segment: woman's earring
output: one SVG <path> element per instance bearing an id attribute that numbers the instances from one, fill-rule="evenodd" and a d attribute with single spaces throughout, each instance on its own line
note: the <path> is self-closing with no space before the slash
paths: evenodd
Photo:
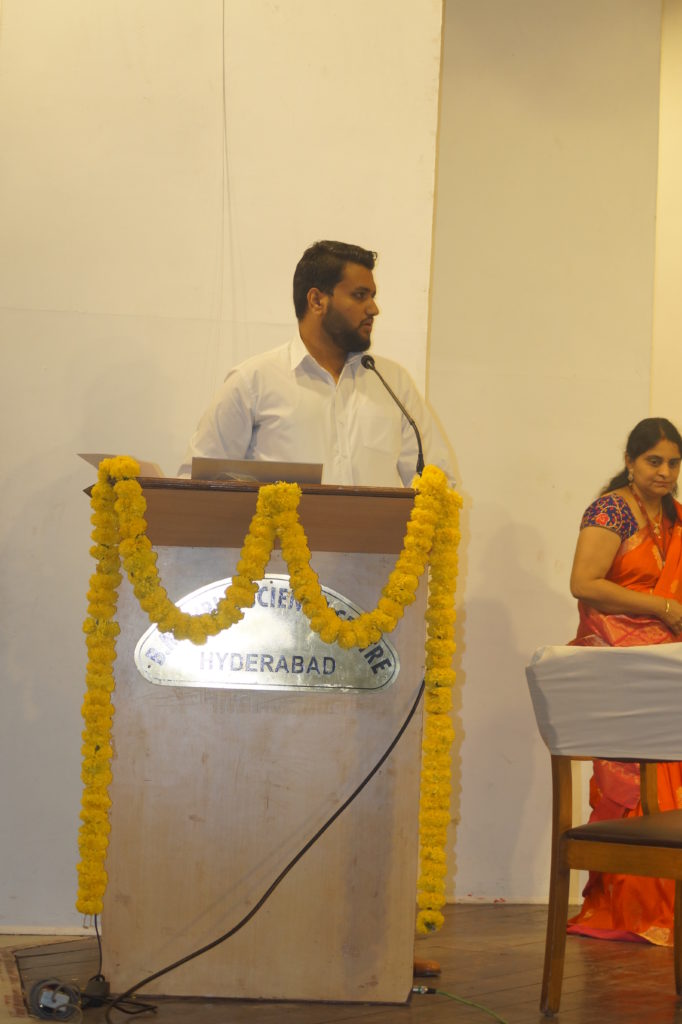
<path id="1" fill-rule="evenodd" d="M 628 483 L 632 483 L 634 479 L 634 474 L 632 470 L 628 470 Z"/>

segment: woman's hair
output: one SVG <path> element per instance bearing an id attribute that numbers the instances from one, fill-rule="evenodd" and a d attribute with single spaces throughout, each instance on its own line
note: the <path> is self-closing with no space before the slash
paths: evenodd
<path id="1" fill-rule="evenodd" d="M 682 458 L 682 437 L 675 426 L 668 420 L 664 418 L 652 417 L 640 421 L 631 432 L 627 440 L 625 451 L 625 455 L 634 461 L 638 457 L 657 445 L 662 440 L 668 440 L 676 445 Z M 627 485 L 629 472 L 627 465 L 601 490 L 602 495 L 606 493 Z M 663 507 L 669 519 L 674 523 L 677 519 L 677 514 L 672 496 L 668 493 L 663 499 Z"/>

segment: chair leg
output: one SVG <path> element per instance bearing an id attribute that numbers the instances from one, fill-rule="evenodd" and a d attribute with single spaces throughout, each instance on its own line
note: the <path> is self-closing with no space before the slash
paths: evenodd
<path id="1" fill-rule="evenodd" d="M 676 879 L 675 884 L 674 909 L 674 927 L 673 931 L 674 945 L 674 962 L 675 984 L 677 994 L 682 996 L 682 881 Z"/>
<path id="2" fill-rule="evenodd" d="M 561 858 L 557 857 L 557 862 L 552 862 L 544 966 L 540 1008 L 547 1017 L 559 1011 L 563 977 L 568 909 L 570 869 L 559 863 Z"/>

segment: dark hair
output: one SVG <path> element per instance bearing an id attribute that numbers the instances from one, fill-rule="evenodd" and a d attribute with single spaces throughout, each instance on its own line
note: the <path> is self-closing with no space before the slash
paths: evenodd
<path id="1" fill-rule="evenodd" d="M 362 265 L 368 269 L 373 270 L 377 256 L 375 252 L 347 243 L 332 241 L 318 241 L 306 249 L 295 270 L 293 281 L 293 298 L 296 315 L 299 321 L 304 317 L 307 310 L 307 296 L 310 288 L 317 288 L 325 294 L 332 294 L 335 287 L 343 277 L 345 265 L 350 262 Z"/>
<path id="2" fill-rule="evenodd" d="M 668 440 L 676 445 L 682 457 L 682 437 L 675 426 L 668 419 L 653 417 L 640 421 L 631 432 L 627 440 L 625 451 L 625 455 L 634 461 L 638 457 L 657 445 L 662 440 Z M 604 494 L 628 484 L 628 469 L 626 465 L 600 492 Z M 677 514 L 672 496 L 668 494 L 664 496 L 662 504 L 668 518 L 674 523 L 677 519 Z"/>

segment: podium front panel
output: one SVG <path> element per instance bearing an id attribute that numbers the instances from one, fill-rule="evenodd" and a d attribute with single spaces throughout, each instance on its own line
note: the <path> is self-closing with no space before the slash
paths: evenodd
<path id="1" fill-rule="evenodd" d="M 227 932 L 254 906 L 281 871 L 366 776 L 399 731 L 415 699 L 424 671 L 425 583 L 390 639 L 400 654 L 400 674 L 392 686 L 373 692 L 282 692 L 159 686 L 144 680 L 133 664 L 134 647 L 148 624 L 124 580 L 120 602 L 121 635 L 117 646 L 111 832 L 107 865 L 109 883 L 102 920 L 105 972 L 116 993 Z M 232 938 L 145 988 L 141 994 L 326 1001 L 405 1002 L 411 990 L 417 868 L 421 706 L 385 764 L 356 799 L 294 867 L 260 911 Z M 364 609 L 373 609 L 395 560 L 395 554 L 313 552 L 312 564 L 322 581 Z M 158 547 L 161 576 L 173 600 L 234 572 L 239 551 L 223 547 Z M 280 553 L 274 553 L 267 571 L 287 572 Z"/>

